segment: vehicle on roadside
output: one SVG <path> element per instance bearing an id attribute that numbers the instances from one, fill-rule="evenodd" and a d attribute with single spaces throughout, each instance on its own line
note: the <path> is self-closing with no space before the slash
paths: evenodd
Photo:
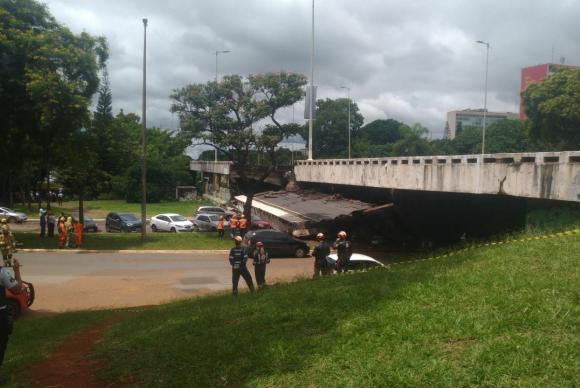
<path id="1" fill-rule="evenodd" d="M 180 232 L 189 232 L 193 231 L 193 223 L 181 215 L 173 213 L 165 213 L 163 214 L 159 214 L 151 217 L 151 228 L 153 232 L 164 231 L 173 233 Z"/>
<path id="2" fill-rule="evenodd" d="M 265 248 L 271 256 L 281 256 L 285 257 L 292 256 L 299 258 L 302 258 L 307 256 L 309 252 L 309 247 L 305 242 L 294 238 L 286 233 L 273 229 L 248 231 L 244 238 L 246 245 L 252 250 L 256 243 L 259 241 L 263 243 Z"/>
<path id="3" fill-rule="evenodd" d="M 17 294 L 14 293 L 8 289 L 5 290 L 7 312 L 10 319 L 14 319 L 27 310 L 34 303 L 35 297 L 35 292 L 33 284 L 28 282 L 22 281 L 23 289 L 21 293 Z"/>
<path id="4" fill-rule="evenodd" d="M 347 270 L 353 271 L 366 269 L 378 267 L 384 267 L 384 264 L 369 256 L 363 254 L 353 253 L 346 267 Z M 330 265 L 335 266 L 337 259 L 337 254 L 334 253 L 327 256 L 327 261 Z"/>
<path id="5" fill-rule="evenodd" d="M 105 228 L 106 232 L 118 231 L 121 232 L 137 232 L 141 230 L 142 224 L 140 220 L 136 216 L 131 213 L 125 212 L 112 212 L 107 215 L 105 222 Z"/>
<path id="6" fill-rule="evenodd" d="M 193 221 L 193 231 L 217 231 L 217 225 L 220 217 L 224 216 L 224 226 L 226 229 L 229 224 L 225 215 L 219 214 L 205 213 L 207 214 L 198 214 L 194 216 Z"/>
<path id="7" fill-rule="evenodd" d="M 251 225 L 250 230 L 270 229 L 274 229 L 270 222 L 263 220 L 258 217 L 254 215 L 252 215 Z"/>
<path id="8" fill-rule="evenodd" d="M 195 214 L 194 215 L 194 216 L 200 214 L 220 214 L 224 215 L 227 214 L 231 214 L 227 210 L 221 207 L 215 206 L 202 206 L 197 209 Z"/>
<path id="9" fill-rule="evenodd" d="M 83 230 L 85 232 L 98 232 L 98 227 L 96 223 L 92 218 L 85 216 L 84 215 Z M 80 218 L 78 214 L 76 214 L 72 216 L 74 220 L 79 220 Z"/>
<path id="10" fill-rule="evenodd" d="M 21 223 L 25 221 L 27 221 L 28 218 L 26 214 L 21 212 L 17 212 L 9 208 L 5 207 L 0 207 L 0 218 L 5 218 L 8 222 Z"/>

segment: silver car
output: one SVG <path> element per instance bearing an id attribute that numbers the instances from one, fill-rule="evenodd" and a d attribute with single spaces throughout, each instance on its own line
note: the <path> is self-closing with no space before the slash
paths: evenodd
<path id="1" fill-rule="evenodd" d="M 221 215 L 219 214 L 211 214 L 207 213 L 205 214 L 198 214 L 194 216 L 193 221 L 193 231 L 217 231 L 217 225 Z M 224 220 L 224 227 L 226 227 L 228 223 Z"/>
<path id="2" fill-rule="evenodd" d="M 12 222 L 21 223 L 27 220 L 27 218 L 26 214 L 21 212 L 17 212 L 5 207 L 0 207 L 0 218 L 5 218 L 8 222 Z"/>

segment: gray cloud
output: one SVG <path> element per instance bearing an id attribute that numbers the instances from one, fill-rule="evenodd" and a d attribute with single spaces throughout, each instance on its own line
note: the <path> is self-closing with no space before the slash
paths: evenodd
<path id="1" fill-rule="evenodd" d="M 447 110 L 482 107 L 486 48 L 473 42 L 480 39 L 491 42 L 488 108 L 492 110 L 513 111 L 517 109 L 521 67 L 552 61 L 552 50 L 556 63 L 563 55 L 567 63 L 580 64 L 580 2 L 572 0 L 553 2 L 538 0 L 480 0 L 468 1 L 454 0 L 428 1 L 366 0 L 362 3 L 343 0 L 316 0 L 316 58 L 315 83 L 319 85 L 319 98 L 345 97 L 339 85 L 348 85 L 367 122 L 375 119 L 388 117 L 411 123 L 420 122 L 430 128 L 436 137 L 441 135 Z M 192 82 L 205 82 L 215 76 L 215 50 L 227 49 L 233 52 L 219 57 L 220 74 L 243 74 L 287 70 L 309 74 L 310 26 L 310 0 L 216 0 L 212 1 L 156 0 L 93 1 L 83 0 L 47 0 L 47 5 L 56 18 L 76 32 L 84 31 L 108 37 L 111 49 L 109 68 L 115 108 L 140 113 L 141 95 L 142 17 L 148 17 L 148 122 L 152 125 L 174 127 L 177 123 L 169 111 L 171 90 Z M 295 108 L 296 121 L 301 120 L 303 105 L 298 103 Z M 292 120 L 292 110 L 288 109 L 280 115 L 286 120 Z"/>

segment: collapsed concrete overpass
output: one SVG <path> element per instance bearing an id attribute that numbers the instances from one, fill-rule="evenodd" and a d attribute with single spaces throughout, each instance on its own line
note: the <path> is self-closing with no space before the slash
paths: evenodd
<path id="1" fill-rule="evenodd" d="M 479 194 L 491 194 L 565 201 L 580 202 L 580 151 L 569 152 L 517 153 L 474 155 L 401 157 L 297 161 L 294 170 L 297 182 L 359 186 L 408 190 Z"/>

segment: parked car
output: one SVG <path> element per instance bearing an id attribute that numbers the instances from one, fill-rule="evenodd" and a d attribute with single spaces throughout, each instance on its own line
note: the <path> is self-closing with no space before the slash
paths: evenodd
<path id="1" fill-rule="evenodd" d="M 273 229 L 273 228 L 270 222 L 263 220 L 262 220 L 258 217 L 253 215 L 252 217 L 250 230 L 269 229 Z"/>
<path id="2" fill-rule="evenodd" d="M 194 216 L 200 214 L 220 214 L 224 215 L 229 213 L 226 209 L 216 206 L 203 206 L 199 207 L 194 215 Z"/>
<path id="3" fill-rule="evenodd" d="M 211 214 L 198 214 L 194 216 L 193 221 L 193 231 L 217 231 L 217 224 L 221 216 L 224 216 L 224 220 L 226 215 L 216 214 Z M 224 227 L 227 227 L 229 224 L 226 219 L 224 222 Z"/>
<path id="4" fill-rule="evenodd" d="M 382 263 L 376 260 L 371 257 L 361 254 L 353 253 L 346 268 L 348 270 L 359 270 L 371 268 L 376 267 L 385 267 Z M 327 262 L 334 266 L 337 260 L 337 254 L 333 253 L 327 257 Z"/>
<path id="5" fill-rule="evenodd" d="M 85 216 L 84 215 L 83 231 L 87 232 L 91 231 L 94 232 L 98 232 L 98 227 L 96 223 L 92 218 Z M 76 214 L 72 216 L 74 220 L 79 220 L 80 218 L 78 214 Z"/>
<path id="6" fill-rule="evenodd" d="M 134 215 L 130 213 L 124 212 L 112 212 L 107 215 L 105 223 L 105 230 L 108 232 L 114 231 L 127 232 L 136 232 L 141 230 L 142 224 L 140 220 Z"/>
<path id="7" fill-rule="evenodd" d="M 22 281 L 23 288 L 21 293 L 17 294 L 13 293 L 10 289 L 5 288 L 6 304 L 6 308 L 9 318 L 13 320 L 28 309 L 34 302 L 35 298 L 35 292 L 33 284 L 28 282 Z M 13 272 L 12 268 L 9 270 Z"/>
<path id="8" fill-rule="evenodd" d="M 249 231 L 244 237 L 246 244 L 252 249 L 258 241 L 262 242 L 266 250 L 269 252 L 270 256 L 294 256 L 300 258 L 307 256 L 309 252 L 309 247 L 304 241 L 298 240 L 283 232 L 272 229 L 265 230 L 261 230 Z"/>
<path id="9" fill-rule="evenodd" d="M 0 207 L 0 218 L 5 218 L 8 222 L 12 222 L 21 223 L 27 220 L 28 219 L 25 213 L 19 212 L 17 212 L 9 208 L 5 207 Z"/>
<path id="10" fill-rule="evenodd" d="M 174 233 L 177 232 L 191 232 L 193 229 L 193 223 L 181 215 L 172 213 L 168 213 L 164 214 L 161 214 L 151 217 L 151 228 L 153 232 L 162 231 L 166 231 Z"/>

